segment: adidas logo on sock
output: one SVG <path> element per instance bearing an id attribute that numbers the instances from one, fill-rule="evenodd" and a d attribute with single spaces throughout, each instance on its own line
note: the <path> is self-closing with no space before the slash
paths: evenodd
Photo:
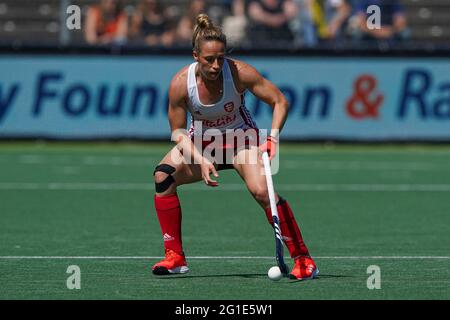
<path id="1" fill-rule="evenodd" d="M 167 233 L 166 232 L 163 236 L 164 241 L 171 241 L 175 239 Z"/>

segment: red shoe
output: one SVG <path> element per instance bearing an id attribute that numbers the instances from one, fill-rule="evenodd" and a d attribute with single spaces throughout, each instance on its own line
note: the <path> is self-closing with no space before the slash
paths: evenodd
<path id="1" fill-rule="evenodd" d="M 289 276 L 291 279 L 304 280 L 308 280 L 316 278 L 319 274 L 319 270 L 315 264 L 312 258 L 308 256 L 301 256 L 295 259 L 295 264 Z"/>
<path id="2" fill-rule="evenodd" d="M 154 265 L 152 269 L 153 274 L 158 275 L 181 274 L 186 273 L 190 270 L 188 269 L 184 254 L 181 255 L 170 249 L 165 249 L 165 259 L 162 260 Z"/>

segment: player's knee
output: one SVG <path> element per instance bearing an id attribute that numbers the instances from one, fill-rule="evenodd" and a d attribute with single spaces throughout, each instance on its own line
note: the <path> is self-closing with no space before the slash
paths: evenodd
<path id="1" fill-rule="evenodd" d="M 167 173 L 161 172 L 155 172 L 154 176 L 154 180 L 155 184 L 159 184 L 165 181 L 169 176 Z"/>
<path id="2" fill-rule="evenodd" d="M 159 164 L 155 169 L 154 173 L 155 191 L 158 193 L 162 193 L 166 192 L 169 188 L 173 187 L 175 183 L 175 181 L 172 175 L 175 171 L 175 168 L 170 165 L 164 164 Z"/>
<path id="3" fill-rule="evenodd" d="M 257 202 L 259 202 L 261 205 L 266 206 L 270 204 L 269 199 L 268 191 L 267 188 L 261 187 L 257 187 L 251 191 L 253 196 Z"/>

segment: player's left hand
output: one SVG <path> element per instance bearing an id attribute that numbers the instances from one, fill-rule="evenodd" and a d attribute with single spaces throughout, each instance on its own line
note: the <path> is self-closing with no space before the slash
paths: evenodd
<path id="1" fill-rule="evenodd" d="M 218 186 L 218 182 L 215 180 L 211 179 L 210 174 L 213 174 L 214 178 L 219 176 L 215 167 L 212 162 L 207 159 L 208 158 L 203 158 L 203 160 L 200 166 L 202 177 L 204 181 L 207 186 L 216 187 Z"/>
<path id="2" fill-rule="evenodd" d="M 272 160 L 276 153 L 277 143 L 278 145 L 278 140 L 275 138 L 271 136 L 268 136 L 266 140 L 259 148 L 261 153 L 263 153 L 267 151 L 269 156 L 269 160 Z"/>

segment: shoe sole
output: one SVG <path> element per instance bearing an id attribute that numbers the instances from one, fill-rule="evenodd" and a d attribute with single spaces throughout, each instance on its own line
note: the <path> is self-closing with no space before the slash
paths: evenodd
<path id="1" fill-rule="evenodd" d="M 155 267 L 152 271 L 154 275 L 165 275 L 180 274 L 184 274 L 188 272 L 189 272 L 189 268 L 186 266 L 180 266 L 182 267 L 177 267 L 173 269 L 168 269 L 165 267 Z"/>
<path id="2" fill-rule="evenodd" d="M 319 274 L 320 272 L 318 268 L 316 266 L 316 268 L 313 273 L 311 277 L 303 278 L 298 278 L 291 274 L 289 274 L 289 278 L 292 279 L 300 281 L 308 280 L 312 280 L 316 278 Z"/>

